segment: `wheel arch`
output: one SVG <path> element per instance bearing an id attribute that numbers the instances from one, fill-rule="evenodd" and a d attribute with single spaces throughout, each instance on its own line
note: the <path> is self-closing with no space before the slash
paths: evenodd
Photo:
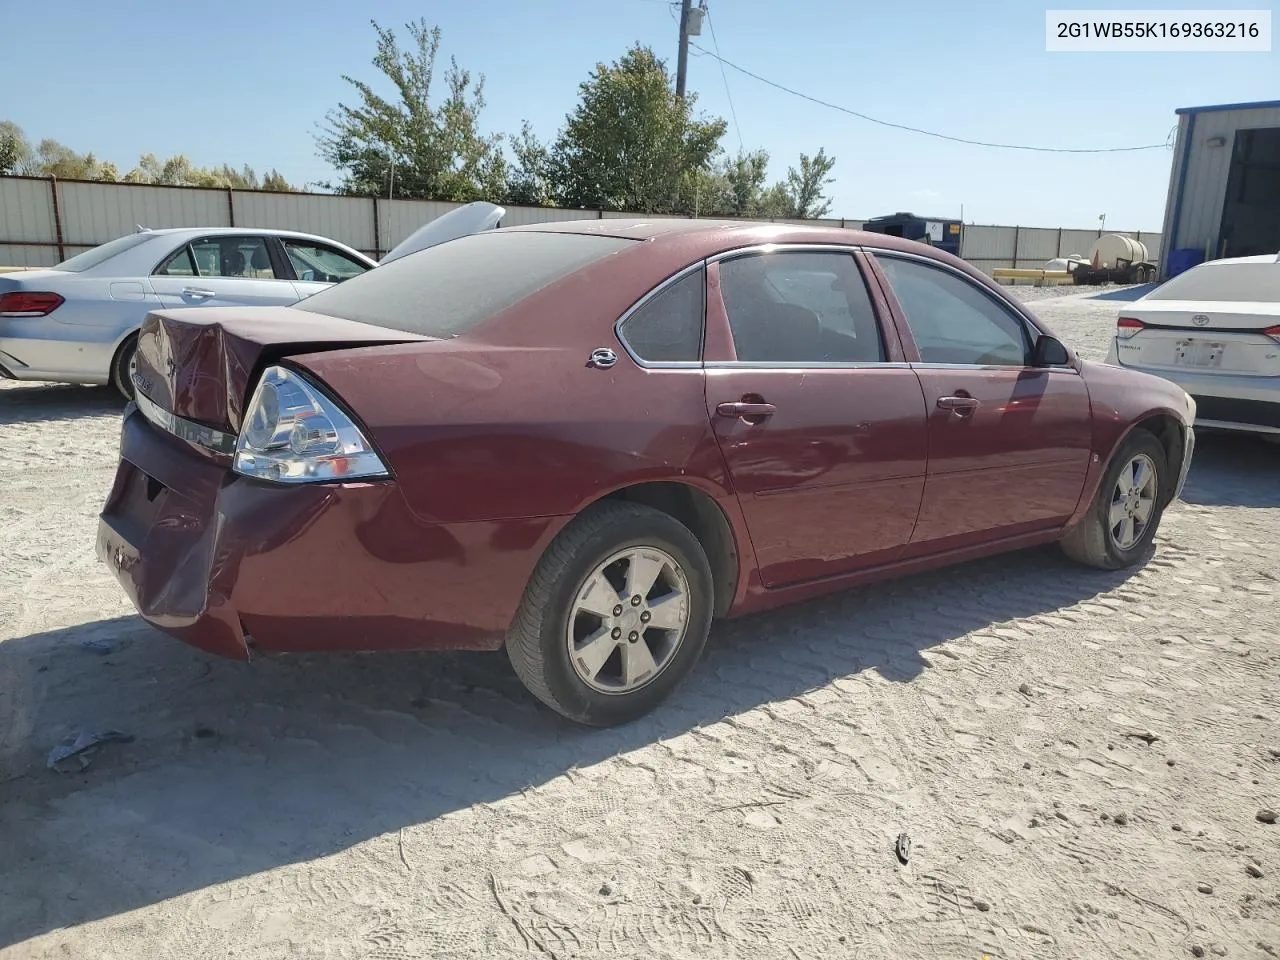
<path id="1" fill-rule="evenodd" d="M 631 502 L 647 506 L 667 514 L 688 527 L 705 551 L 711 568 L 714 587 L 713 613 L 717 618 L 726 616 L 733 604 L 742 574 L 742 553 L 731 520 L 713 496 L 693 484 L 675 480 L 637 482 L 612 490 L 584 506 L 584 510 L 598 503 L 613 501 Z"/>
<path id="2" fill-rule="evenodd" d="M 1117 443 L 1117 447 L 1136 430 L 1143 430 L 1153 435 L 1160 443 L 1165 452 L 1165 468 L 1162 486 L 1162 507 L 1167 507 L 1172 501 L 1177 488 L 1186 442 L 1186 428 L 1179 418 L 1170 413 L 1162 411 L 1156 411 L 1145 415 L 1134 422 Z"/>

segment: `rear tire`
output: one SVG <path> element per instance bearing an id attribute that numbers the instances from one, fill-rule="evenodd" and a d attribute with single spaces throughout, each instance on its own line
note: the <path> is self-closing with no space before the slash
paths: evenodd
<path id="1" fill-rule="evenodd" d="M 1141 428 L 1134 430 L 1119 447 L 1110 462 L 1093 501 L 1084 517 L 1064 534 L 1061 543 L 1062 550 L 1073 560 L 1098 569 L 1113 570 L 1130 567 L 1143 558 L 1154 538 L 1163 515 L 1167 465 L 1166 452 L 1154 435 Z"/>
<path id="2" fill-rule="evenodd" d="M 535 568 L 505 643 L 515 673 L 535 697 L 567 718 L 589 726 L 610 726 L 628 722 L 653 710 L 688 675 L 704 651 L 712 620 L 713 578 L 705 552 L 692 531 L 666 513 L 635 503 L 603 502 L 584 511 L 555 538 Z M 651 587 L 647 573 L 654 571 Z"/>
<path id="3" fill-rule="evenodd" d="M 112 363 L 110 373 L 110 381 L 113 388 L 127 400 L 133 400 L 135 391 L 131 377 L 132 363 L 136 354 L 137 342 L 137 333 L 129 336 L 118 349 Z"/>

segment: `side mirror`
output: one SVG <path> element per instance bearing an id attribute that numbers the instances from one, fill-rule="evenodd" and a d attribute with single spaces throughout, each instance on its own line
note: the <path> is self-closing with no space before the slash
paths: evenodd
<path id="1" fill-rule="evenodd" d="M 1066 366 L 1071 363 L 1070 354 L 1065 345 L 1053 336 L 1042 334 L 1038 338 L 1033 349 L 1031 365 L 1035 367 L 1045 367 Z"/>

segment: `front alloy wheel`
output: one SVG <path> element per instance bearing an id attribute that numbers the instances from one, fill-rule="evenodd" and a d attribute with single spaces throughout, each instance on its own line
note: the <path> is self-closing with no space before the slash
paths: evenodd
<path id="1" fill-rule="evenodd" d="M 1154 512 L 1158 493 L 1156 484 L 1157 468 L 1149 455 L 1141 453 L 1131 458 L 1120 472 L 1114 485 L 1108 514 L 1109 520 L 1108 534 L 1115 546 L 1122 551 L 1131 550 L 1142 537 Z"/>
<path id="2" fill-rule="evenodd" d="M 1159 525 L 1169 488 L 1164 475 L 1168 458 L 1163 446 L 1153 434 L 1137 427 L 1122 443 L 1111 459 L 1088 511 L 1075 525 L 1064 533 L 1061 545 L 1067 555 L 1081 563 L 1101 569 L 1113 570 L 1131 566 L 1139 561 L 1153 540 Z"/>

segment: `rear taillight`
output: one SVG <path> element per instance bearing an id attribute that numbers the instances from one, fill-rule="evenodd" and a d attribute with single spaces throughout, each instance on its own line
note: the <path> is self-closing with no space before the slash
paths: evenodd
<path id="1" fill-rule="evenodd" d="M 1264 330 L 1262 333 L 1280 344 L 1280 325 L 1273 326 Z"/>
<path id="2" fill-rule="evenodd" d="M 1143 322 L 1135 318 L 1121 317 L 1117 320 L 1116 329 L 1116 336 L 1120 339 L 1129 339 L 1145 328 Z"/>
<path id="3" fill-rule="evenodd" d="M 65 300 L 60 294 L 50 292 L 14 291 L 0 294 L 0 317 L 15 318 L 32 318 L 46 316 L 58 308 Z"/>
<path id="4" fill-rule="evenodd" d="M 265 371 L 251 400 L 236 447 L 232 469 L 243 475 L 282 483 L 300 483 L 382 478 L 389 476 L 387 468 L 350 416 L 299 372 L 274 365 Z"/>

